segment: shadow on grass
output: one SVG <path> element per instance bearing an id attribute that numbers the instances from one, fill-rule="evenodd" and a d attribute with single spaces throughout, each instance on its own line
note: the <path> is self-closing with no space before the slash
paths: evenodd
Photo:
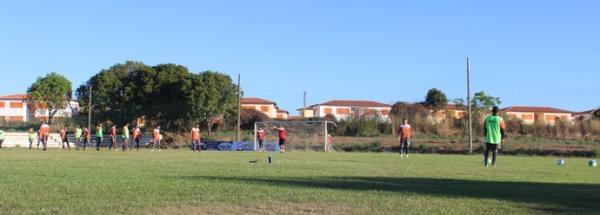
<path id="1" fill-rule="evenodd" d="M 300 187 L 356 191 L 368 191 L 372 190 L 394 192 L 408 192 L 433 196 L 478 198 L 502 200 L 518 203 L 526 203 L 535 204 L 532 209 L 554 213 L 591 213 L 596 214 L 600 213 L 600 184 L 566 184 L 550 183 L 483 181 L 471 180 L 424 178 L 376 177 L 339 177 L 317 178 L 275 178 L 253 177 L 228 177 L 206 176 L 188 176 L 183 179 L 196 180 L 208 180 L 238 182 L 242 183 Z"/>

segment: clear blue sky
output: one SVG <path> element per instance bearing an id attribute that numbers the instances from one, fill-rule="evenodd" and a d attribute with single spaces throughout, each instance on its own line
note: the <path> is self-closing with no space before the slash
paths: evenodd
<path id="1" fill-rule="evenodd" d="M 39 76 L 55 70 L 69 78 L 75 88 L 103 68 L 129 60 L 141 61 L 147 64 L 172 63 L 184 65 L 194 72 L 214 70 L 234 76 L 242 74 L 242 87 L 246 95 L 274 100 L 283 108 L 292 111 L 302 106 L 302 91 L 307 90 L 310 104 L 333 99 L 369 99 L 389 103 L 400 101 L 416 102 L 423 100 L 427 89 L 436 87 L 444 91 L 450 99 L 465 96 L 465 57 L 471 57 L 474 91 L 483 90 L 504 100 L 502 105 L 544 105 L 578 111 L 600 106 L 600 1 L 331 1 L 309 0 L 287 1 L 225 1 L 129 1 L 113 0 L 91 1 L 54 1 L 0 0 L 0 94 L 21 93 Z"/>

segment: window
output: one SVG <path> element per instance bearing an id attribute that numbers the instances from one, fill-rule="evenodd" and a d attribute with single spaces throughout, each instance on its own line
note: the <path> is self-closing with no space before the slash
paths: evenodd
<path id="1" fill-rule="evenodd" d="M 23 108 L 23 103 L 21 102 L 10 102 L 10 108 Z"/>
<path id="2" fill-rule="evenodd" d="M 546 115 L 545 118 L 546 121 L 556 121 L 554 120 L 558 117 L 555 115 Z"/>
<path id="3" fill-rule="evenodd" d="M 8 120 L 11 121 L 23 121 L 23 116 L 9 116 Z"/>
<path id="4" fill-rule="evenodd" d="M 249 105 L 245 105 L 241 107 L 244 109 L 249 110 L 254 110 L 255 108 L 255 106 Z"/>
<path id="5" fill-rule="evenodd" d="M 324 108 L 324 113 L 327 114 L 332 114 L 333 113 L 332 108 Z"/>
<path id="6" fill-rule="evenodd" d="M 1 101 L 0 104 L 0 108 L 5 108 L 5 102 Z"/>
<path id="7" fill-rule="evenodd" d="M 349 113 L 349 109 L 347 108 L 337 108 L 336 110 L 336 114 L 343 115 L 348 115 Z"/>
<path id="8" fill-rule="evenodd" d="M 389 115 L 389 112 L 391 111 L 387 110 L 383 110 L 382 109 L 381 114 L 385 116 Z"/>
<path id="9" fill-rule="evenodd" d="M 261 106 L 260 110 L 262 111 L 260 112 L 269 112 L 269 108 L 270 109 L 268 106 Z"/>
<path id="10" fill-rule="evenodd" d="M 532 120 L 534 119 L 534 115 L 532 114 L 522 114 L 521 117 L 523 120 Z"/>

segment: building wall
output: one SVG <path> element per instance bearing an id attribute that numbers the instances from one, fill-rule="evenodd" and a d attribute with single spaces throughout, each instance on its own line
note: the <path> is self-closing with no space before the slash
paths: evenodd
<path id="1" fill-rule="evenodd" d="M 542 123 L 547 124 L 553 125 L 555 124 L 555 120 L 557 117 L 565 121 L 571 121 L 573 116 L 569 113 L 546 113 L 524 112 L 507 112 L 506 115 L 510 118 L 515 118 L 520 119 L 526 124 Z"/>
<path id="2" fill-rule="evenodd" d="M 524 124 L 534 124 L 537 117 L 538 119 L 539 117 L 540 116 L 536 117 L 536 113 L 532 112 L 507 112 L 506 114 L 509 118 L 513 118 L 522 120 Z"/>
<path id="3" fill-rule="evenodd" d="M 8 121 L 22 121 L 24 122 L 28 120 L 27 108 L 27 104 L 25 101 L 19 100 L 0 100 L 0 118 L 1 118 Z"/>
<path id="4" fill-rule="evenodd" d="M 389 113 L 391 109 L 390 107 L 385 107 L 359 108 L 347 106 L 323 106 L 319 105 L 314 107 L 315 117 L 324 117 L 328 114 L 332 114 L 334 116 L 339 120 L 343 119 L 347 119 L 351 117 L 359 117 L 366 114 L 377 114 L 381 116 L 385 120 L 389 119 Z"/>
<path id="5" fill-rule="evenodd" d="M 304 114 L 302 109 L 299 110 L 299 116 L 302 117 L 307 118 L 311 118 L 315 116 L 315 111 L 313 109 L 307 108 L 308 109 L 304 109 Z"/>
<path id="6" fill-rule="evenodd" d="M 558 118 L 563 121 L 568 122 L 572 121 L 571 116 L 572 118 L 572 114 L 568 113 L 545 113 L 543 114 L 544 120 L 544 122 L 551 125 L 554 125 L 556 121 L 556 118 Z"/>
<path id="7" fill-rule="evenodd" d="M 242 108 L 253 109 L 259 111 L 263 113 L 272 119 L 277 118 L 277 112 L 276 108 L 274 104 L 264 105 L 266 104 L 242 104 L 241 106 Z"/>

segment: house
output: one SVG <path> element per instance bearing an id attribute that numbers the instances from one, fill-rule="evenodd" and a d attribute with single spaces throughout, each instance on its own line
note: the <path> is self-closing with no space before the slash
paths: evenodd
<path id="1" fill-rule="evenodd" d="M 600 108 L 595 108 L 597 109 L 593 109 L 581 112 L 573 113 L 573 119 L 576 120 L 587 120 L 592 118 L 600 113 Z"/>
<path id="2" fill-rule="evenodd" d="M 13 95 L 0 96 L 0 120 L 11 121 L 25 122 L 30 120 L 29 118 L 31 115 L 28 107 L 27 100 L 27 94 L 11 94 Z"/>
<path id="3" fill-rule="evenodd" d="M 301 116 L 324 117 L 329 114 L 333 115 L 337 120 L 343 119 L 347 119 L 353 117 L 358 117 L 366 115 L 371 115 L 380 117 L 384 120 L 388 120 L 391 108 L 391 105 L 379 102 L 374 101 L 362 100 L 332 100 L 323 103 L 312 105 L 306 108 L 307 109 L 301 108 L 299 110 Z"/>
<path id="4" fill-rule="evenodd" d="M 26 122 L 31 121 L 35 121 L 48 118 L 48 111 L 46 110 L 33 108 L 33 105 L 29 104 L 27 100 L 27 94 L 11 94 L 13 95 L 0 96 L 0 120 L 13 121 Z M 68 106 L 66 108 L 57 110 L 55 117 L 71 117 L 79 111 L 79 103 L 75 101 L 70 101 Z"/>
<path id="5" fill-rule="evenodd" d="M 514 118 L 522 120 L 526 124 L 542 123 L 545 124 L 554 125 L 557 119 L 565 121 L 572 121 L 572 112 L 570 111 L 560 109 L 551 107 L 524 106 L 523 106 L 512 106 L 501 109 L 501 113 L 503 113 L 509 118 Z"/>
<path id="6" fill-rule="evenodd" d="M 461 119 L 465 117 L 467 112 L 465 109 L 467 108 L 454 104 L 448 104 L 446 109 L 444 110 L 440 110 L 436 111 L 432 110 L 429 110 L 430 113 L 429 118 L 435 122 L 440 122 L 445 119 L 446 119 L 447 115 L 455 119 Z"/>
<path id="7" fill-rule="evenodd" d="M 275 102 L 266 99 L 250 97 L 245 97 L 247 98 L 241 98 L 240 103 L 241 103 L 241 107 L 245 109 L 251 109 L 259 111 L 263 113 L 272 119 L 279 119 L 286 120 L 290 112 L 280 109 L 279 108 Z"/>

